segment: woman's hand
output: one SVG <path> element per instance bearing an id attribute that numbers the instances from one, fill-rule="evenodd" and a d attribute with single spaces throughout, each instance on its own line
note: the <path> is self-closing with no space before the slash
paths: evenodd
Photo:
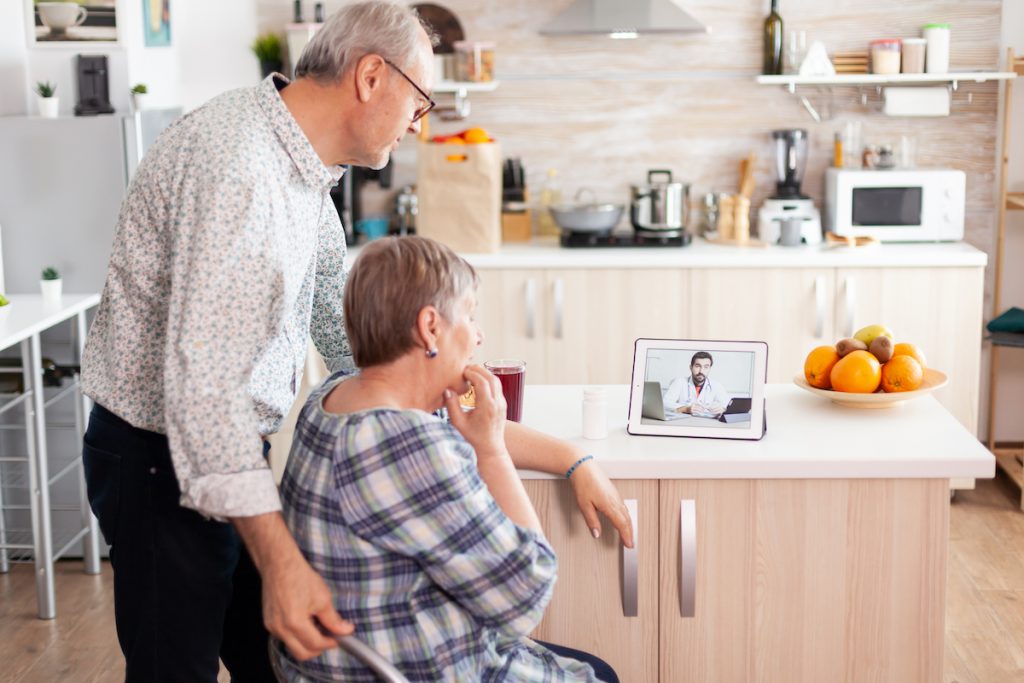
<path id="1" fill-rule="evenodd" d="M 446 390 L 444 397 L 451 424 L 473 447 L 477 454 L 478 459 L 507 454 L 504 438 L 504 430 L 506 419 L 506 404 L 499 379 L 480 365 L 472 365 L 465 368 L 464 377 L 474 389 L 476 408 L 465 413 L 460 406 L 458 397 L 452 390 Z"/>
<path id="2" fill-rule="evenodd" d="M 601 525 L 599 514 L 604 515 L 618 531 L 623 543 L 627 547 L 632 548 L 634 543 L 632 521 L 628 511 L 617 489 L 594 461 L 589 461 L 575 470 L 570 478 L 576 498 L 577 504 L 587 524 L 595 538 L 599 537 Z"/>

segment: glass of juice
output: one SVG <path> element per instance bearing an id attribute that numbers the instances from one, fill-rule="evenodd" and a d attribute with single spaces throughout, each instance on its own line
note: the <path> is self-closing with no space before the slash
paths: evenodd
<path id="1" fill-rule="evenodd" d="M 486 361 L 483 366 L 498 378 L 501 383 L 502 389 L 507 405 L 506 416 L 508 420 L 519 422 L 521 421 L 524 390 L 525 371 L 526 361 L 502 359 L 498 360 Z"/>

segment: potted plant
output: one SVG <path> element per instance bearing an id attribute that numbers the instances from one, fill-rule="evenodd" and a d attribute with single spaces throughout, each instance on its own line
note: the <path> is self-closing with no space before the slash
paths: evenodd
<path id="1" fill-rule="evenodd" d="M 56 85 L 48 82 L 38 82 L 36 88 L 37 99 L 40 116 L 44 118 L 57 118 L 59 101 L 55 95 Z"/>
<path id="2" fill-rule="evenodd" d="M 283 68 L 281 39 L 277 34 L 267 33 L 257 37 L 251 47 L 252 52 L 256 55 L 260 63 L 261 73 L 264 78 L 274 72 L 280 72 Z"/>
<path id="3" fill-rule="evenodd" d="M 131 88 L 130 93 L 133 111 L 138 112 L 144 109 L 148 93 L 148 89 L 146 85 L 142 83 L 138 83 Z"/>
<path id="4" fill-rule="evenodd" d="M 42 271 L 41 278 L 41 290 L 44 303 L 59 303 L 62 295 L 62 280 L 58 271 L 52 267 L 47 267 Z"/>

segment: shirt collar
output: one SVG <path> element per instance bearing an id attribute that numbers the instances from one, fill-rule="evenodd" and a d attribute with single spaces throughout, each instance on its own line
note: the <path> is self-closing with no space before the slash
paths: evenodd
<path id="1" fill-rule="evenodd" d="M 257 88 L 257 101 L 270 122 L 272 128 L 303 178 L 309 185 L 317 189 L 328 189 L 337 184 L 344 172 L 344 166 L 328 166 L 323 163 L 310 142 L 282 100 L 279 92 L 290 82 L 279 74 L 270 74 Z"/>

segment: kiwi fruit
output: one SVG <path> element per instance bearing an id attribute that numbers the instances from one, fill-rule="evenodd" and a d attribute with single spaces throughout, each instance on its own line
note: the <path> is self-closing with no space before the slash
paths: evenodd
<path id="1" fill-rule="evenodd" d="M 857 339 L 851 338 L 845 338 L 836 343 L 836 349 L 839 356 L 844 357 L 853 351 L 858 350 L 868 350 L 867 344 Z"/>
<path id="2" fill-rule="evenodd" d="M 880 363 L 886 363 L 892 357 L 894 345 L 891 339 L 887 336 L 882 335 L 877 337 L 872 341 L 868 350 L 871 354 L 875 356 Z"/>

